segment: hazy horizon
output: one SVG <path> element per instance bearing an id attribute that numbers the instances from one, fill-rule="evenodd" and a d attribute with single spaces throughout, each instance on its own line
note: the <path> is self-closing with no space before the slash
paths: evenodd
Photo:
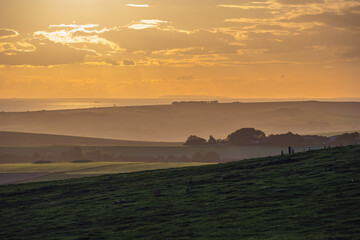
<path id="1" fill-rule="evenodd" d="M 15 112 L 38 111 L 46 110 L 47 111 L 60 110 L 83 109 L 91 108 L 116 107 L 160 105 L 167 105 L 177 101 L 217 101 L 221 103 L 242 102 L 246 103 L 275 102 L 310 101 L 333 102 L 360 102 L 360 98 L 281 98 L 232 98 L 209 96 L 180 96 L 169 98 L 165 97 L 151 98 L 0 98 L 0 112 Z"/>

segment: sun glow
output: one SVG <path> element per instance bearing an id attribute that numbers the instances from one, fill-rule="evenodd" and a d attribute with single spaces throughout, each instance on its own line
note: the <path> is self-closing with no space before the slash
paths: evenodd
<path id="1" fill-rule="evenodd" d="M 182 0 L 164 1 L 130 1 L 109 0 L 105 2 L 98 0 L 68 0 L 36 1 L 30 5 L 28 0 L 1 0 L 0 9 L 1 22 L 0 35 L 0 97 L 29 97 L 33 96 L 60 97 L 94 96 L 103 97 L 155 97 L 163 95 L 207 95 L 237 97 L 359 97 L 360 53 L 359 43 L 360 25 L 360 2 L 353 0 L 319 0 L 303 1 L 297 0 L 237 1 L 203 1 L 187 5 Z M 27 85 L 36 87 L 36 92 L 28 90 Z M 79 88 L 75 91 L 68 91 L 75 86 Z"/>

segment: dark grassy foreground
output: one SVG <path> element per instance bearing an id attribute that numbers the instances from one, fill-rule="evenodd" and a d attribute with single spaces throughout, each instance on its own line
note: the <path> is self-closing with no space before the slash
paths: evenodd
<path id="1" fill-rule="evenodd" d="M 0 239 L 163 239 L 360 239 L 360 146 L 350 146 L 297 154 L 290 156 L 255 159 L 216 165 L 152 171 L 41 183 L 0 186 Z"/>

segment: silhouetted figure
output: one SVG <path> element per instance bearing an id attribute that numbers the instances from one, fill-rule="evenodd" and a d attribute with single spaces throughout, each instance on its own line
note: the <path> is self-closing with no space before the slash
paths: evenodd
<path id="1" fill-rule="evenodd" d="M 288 149 L 288 153 L 291 154 L 292 153 L 291 148 L 291 146 L 289 146 Z"/>
<path id="2" fill-rule="evenodd" d="M 284 153 L 283 150 L 281 150 L 281 154 L 283 157 Z"/>

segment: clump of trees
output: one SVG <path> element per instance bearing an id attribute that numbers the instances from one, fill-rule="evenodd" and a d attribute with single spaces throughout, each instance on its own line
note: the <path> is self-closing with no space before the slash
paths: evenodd
<path id="1" fill-rule="evenodd" d="M 225 139 L 220 139 L 216 140 L 213 136 L 210 136 L 207 142 L 206 139 L 193 135 L 189 136 L 184 145 L 212 145 L 221 144 L 242 145 L 247 145 L 251 144 L 262 143 L 266 137 L 264 132 L 260 130 L 257 130 L 253 128 L 242 128 L 228 135 L 229 136 Z"/>
<path id="2" fill-rule="evenodd" d="M 260 130 L 257 130 L 253 128 L 242 128 L 228 135 L 227 140 L 229 144 L 236 145 L 241 145 L 256 144 L 264 141 L 265 137 L 266 137 L 264 132 Z"/>
<path id="3" fill-rule="evenodd" d="M 267 137 L 264 141 L 265 144 L 272 145 L 282 146 L 289 145 L 291 146 L 296 145 L 300 145 L 306 142 L 303 136 L 296 134 L 291 133 L 293 132 L 289 132 L 285 134 L 278 134 L 274 135 L 272 134 Z"/>
<path id="4" fill-rule="evenodd" d="M 222 144 L 224 140 L 220 139 L 216 140 L 211 134 L 209 138 L 206 142 L 206 139 L 199 137 L 195 135 L 190 135 L 184 144 L 185 145 L 211 145 Z"/>
<path id="5" fill-rule="evenodd" d="M 190 135 L 187 140 L 186 139 L 185 145 L 205 145 L 207 143 L 206 139 L 199 137 L 195 135 Z"/>
<path id="6" fill-rule="evenodd" d="M 221 139 L 215 140 L 214 136 L 210 136 L 208 142 L 203 138 L 193 135 L 190 136 L 185 143 L 185 145 L 207 145 L 224 144 L 241 146 L 261 144 L 265 145 L 278 146 L 298 146 L 302 145 L 306 146 L 323 145 L 343 145 L 360 144 L 360 135 L 358 132 L 352 133 L 347 133 L 340 135 L 328 137 L 315 135 L 301 135 L 290 132 L 283 134 L 272 134 L 268 136 L 262 131 L 252 128 L 241 128 L 228 135 L 226 139 Z"/>
<path id="7" fill-rule="evenodd" d="M 83 158 L 83 154 L 81 148 L 77 146 L 74 147 L 66 151 L 63 151 L 61 154 L 61 159 L 65 160 L 63 161 L 68 161 L 79 160 Z"/>
<path id="8" fill-rule="evenodd" d="M 360 134 L 357 132 L 353 132 L 355 133 L 346 133 L 338 136 L 334 138 L 333 143 L 337 145 L 341 145 L 339 144 L 346 145 L 352 145 L 359 144 L 360 142 Z"/>

